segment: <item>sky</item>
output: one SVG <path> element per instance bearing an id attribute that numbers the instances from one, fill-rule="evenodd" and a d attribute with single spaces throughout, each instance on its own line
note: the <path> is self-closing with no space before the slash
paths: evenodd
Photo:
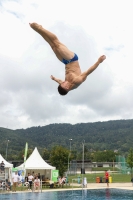
<path id="1" fill-rule="evenodd" d="M 0 22 L 1 26 L 0 31 L 0 127 L 12 129 L 28 128 L 34 126 L 43 126 L 55 123 L 71 123 L 71 124 L 124 119 L 133 119 L 133 80 L 132 76 L 133 68 L 132 50 L 133 44 L 133 34 L 132 21 L 133 17 L 132 6 L 132 0 L 53 0 L 46 1 L 42 0 L 0 0 Z M 82 72 L 86 70 L 96 62 L 101 55 L 106 55 L 106 59 L 87 79 L 80 87 L 75 90 L 71 91 L 65 96 L 59 95 L 57 90 L 58 84 L 50 79 L 51 75 L 63 80 L 65 79 L 65 65 L 58 60 L 50 47 L 42 37 L 30 28 L 29 22 L 36 22 L 48 30 L 56 34 L 60 41 L 66 45 L 69 49 L 77 54 Z"/>

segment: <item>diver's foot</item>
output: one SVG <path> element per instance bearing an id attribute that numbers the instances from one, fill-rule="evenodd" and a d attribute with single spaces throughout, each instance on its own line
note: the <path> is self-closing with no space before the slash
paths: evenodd
<path id="1" fill-rule="evenodd" d="M 41 27 L 42 29 L 42 26 L 36 23 L 29 23 L 30 27 L 36 31 L 38 32 L 40 29 Z"/>

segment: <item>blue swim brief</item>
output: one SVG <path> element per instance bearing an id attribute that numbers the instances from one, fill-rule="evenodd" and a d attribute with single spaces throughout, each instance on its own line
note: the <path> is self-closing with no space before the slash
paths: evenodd
<path id="1" fill-rule="evenodd" d="M 70 63 L 74 61 L 77 61 L 78 59 L 78 57 L 75 53 L 73 58 L 69 60 L 63 59 L 62 61 L 65 65 Z"/>

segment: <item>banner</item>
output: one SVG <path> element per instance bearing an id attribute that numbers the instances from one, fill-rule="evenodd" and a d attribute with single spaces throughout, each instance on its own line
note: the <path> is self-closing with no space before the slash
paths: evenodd
<path id="1" fill-rule="evenodd" d="M 18 170 L 19 180 L 20 182 L 24 183 L 25 182 L 24 171 L 25 170 Z"/>
<path id="2" fill-rule="evenodd" d="M 28 143 L 26 142 L 25 148 L 24 159 L 24 164 L 25 162 L 27 157 L 28 147 Z"/>
<path id="3" fill-rule="evenodd" d="M 52 170 L 52 181 L 57 182 L 57 181 L 59 174 L 59 170 Z"/>
<path id="4" fill-rule="evenodd" d="M 24 176 L 25 178 L 25 172 L 26 174 L 25 168 L 25 164 L 27 156 L 28 148 L 28 143 L 26 142 L 24 155 L 24 165 L 23 163 Z"/>

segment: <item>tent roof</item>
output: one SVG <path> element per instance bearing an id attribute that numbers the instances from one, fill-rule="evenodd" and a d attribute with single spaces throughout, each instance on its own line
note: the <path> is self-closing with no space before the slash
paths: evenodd
<path id="1" fill-rule="evenodd" d="M 37 149 L 37 148 L 36 146 L 34 150 L 28 159 L 26 160 L 25 165 L 25 169 L 54 169 L 56 168 L 46 163 L 41 156 Z M 22 168 L 24 167 L 24 163 L 19 166 L 16 168 Z"/>
<path id="2" fill-rule="evenodd" d="M 5 165 L 5 168 L 12 168 L 13 166 L 14 165 L 10 163 L 5 160 L 1 154 L 0 155 L 0 163 L 3 161 Z"/>

